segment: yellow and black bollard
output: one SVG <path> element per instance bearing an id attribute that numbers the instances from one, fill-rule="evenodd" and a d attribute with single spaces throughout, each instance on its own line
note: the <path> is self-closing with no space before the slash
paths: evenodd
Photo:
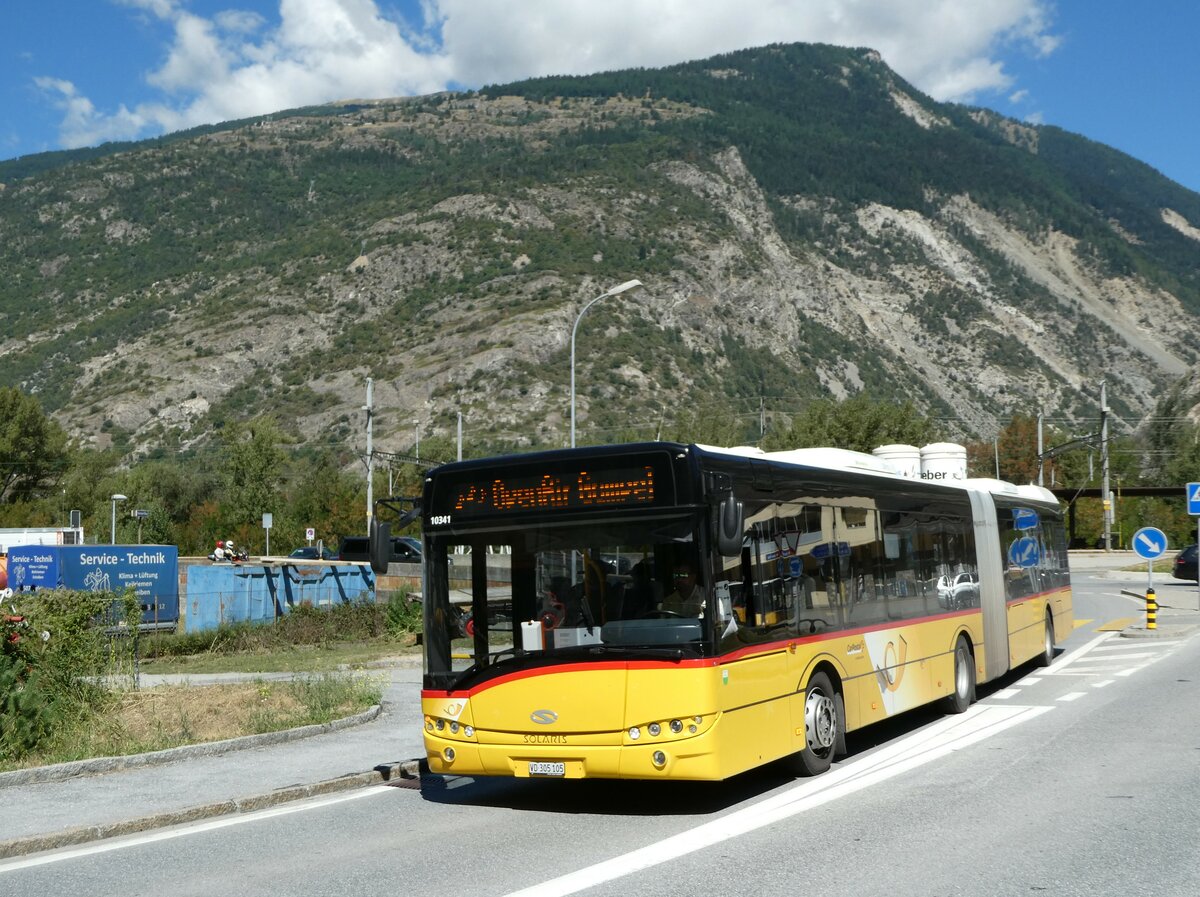
<path id="1" fill-rule="evenodd" d="M 1158 605 L 1157 605 L 1155 592 L 1152 588 L 1148 588 L 1145 599 L 1146 605 L 1146 630 L 1156 630 L 1157 626 L 1156 620 Z"/>

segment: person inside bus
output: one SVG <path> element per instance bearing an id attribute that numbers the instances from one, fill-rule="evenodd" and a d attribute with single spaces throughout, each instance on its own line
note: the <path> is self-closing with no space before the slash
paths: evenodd
<path id="1" fill-rule="evenodd" d="M 673 567 L 672 576 L 673 591 L 664 598 L 660 609 L 684 616 L 699 616 L 704 612 L 704 595 L 698 585 L 695 569 L 689 561 L 682 560 Z"/>

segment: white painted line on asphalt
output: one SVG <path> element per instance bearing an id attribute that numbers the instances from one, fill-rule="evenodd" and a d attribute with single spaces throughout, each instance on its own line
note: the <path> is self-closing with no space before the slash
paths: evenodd
<path id="1" fill-rule="evenodd" d="M 1117 672 L 1115 675 L 1122 677 L 1128 677 L 1145 668 L 1146 665 L 1143 665 Z"/>
<path id="2" fill-rule="evenodd" d="M 1051 675 L 1058 674 L 1088 655 L 1088 653 L 1112 638 L 1116 634 L 1111 632 L 1101 634 L 1077 650 L 1061 656 L 1053 662 L 1050 667 L 1042 671 L 1042 675 Z"/>
<path id="3" fill-rule="evenodd" d="M 1123 661 L 1133 658 L 1148 657 L 1155 656 L 1155 652 L 1145 651 L 1140 651 L 1134 652 L 1119 650 L 1125 646 L 1113 646 L 1096 651 L 1091 657 L 1092 660 L 1100 660 Z"/>
<path id="4" fill-rule="evenodd" d="M 539 884 L 511 893 L 505 897 L 563 897 L 717 845 L 726 844 L 732 837 L 747 834 L 907 772 L 1050 711 L 1053 707 L 975 705 L 963 714 L 941 720 L 866 757 L 799 784 L 765 800 L 647 846 Z"/>
<path id="5" fill-rule="evenodd" d="M 1112 684 L 1115 680 L 1110 679 L 1106 679 L 1098 682 L 1091 683 L 1091 687 L 1095 689 L 1102 688 Z"/>
<path id="6" fill-rule="evenodd" d="M 992 698 L 1007 700 L 1016 697 L 1021 693 L 1021 689 L 1011 687 L 1000 691 L 990 696 Z"/>
<path id="7" fill-rule="evenodd" d="M 343 793 L 299 801 L 243 814 L 233 814 L 206 821 L 125 837 L 97 842 L 83 846 L 63 849 L 9 861 L 0 861 L 0 874 L 172 839 L 266 819 L 321 808 L 339 803 L 385 793 L 396 793 L 396 788 L 389 786 L 377 785 Z"/>
<path id="8" fill-rule="evenodd" d="M 1042 681 L 1040 676 L 1028 676 L 1020 680 L 1020 684 L 1024 686 L 1036 684 Z"/>
<path id="9" fill-rule="evenodd" d="M 1083 692 L 1072 692 L 1059 696 L 1056 700 L 1060 702 L 1072 702 L 1087 695 Z"/>

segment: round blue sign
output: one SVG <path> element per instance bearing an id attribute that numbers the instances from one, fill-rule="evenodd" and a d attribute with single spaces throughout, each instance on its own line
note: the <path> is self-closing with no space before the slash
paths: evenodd
<path id="1" fill-rule="evenodd" d="M 1035 537 L 1021 537 L 1012 542 L 1008 551 L 1008 559 L 1011 565 L 1022 568 L 1031 568 L 1038 565 L 1040 558 L 1040 547 Z"/>
<path id="2" fill-rule="evenodd" d="M 1135 532 L 1131 541 L 1132 548 L 1139 557 L 1148 560 L 1153 560 L 1159 558 L 1167 551 L 1168 541 L 1163 531 L 1154 527 L 1142 527 Z"/>

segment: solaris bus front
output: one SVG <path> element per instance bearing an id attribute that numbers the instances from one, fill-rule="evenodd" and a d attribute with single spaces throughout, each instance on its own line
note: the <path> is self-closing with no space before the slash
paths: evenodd
<path id="1" fill-rule="evenodd" d="M 518 776 L 720 779 L 732 773 L 717 724 L 720 673 L 717 667 L 719 610 L 712 601 L 713 523 L 720 509 L 685 446 L 658 444 L 560 452 L 450 465 L 431 472 L 425 488 L 425 672 L 422 698 L 428 766 L 434 773 Z M 733 530 L 740 550 L 740 521 Z"/>

